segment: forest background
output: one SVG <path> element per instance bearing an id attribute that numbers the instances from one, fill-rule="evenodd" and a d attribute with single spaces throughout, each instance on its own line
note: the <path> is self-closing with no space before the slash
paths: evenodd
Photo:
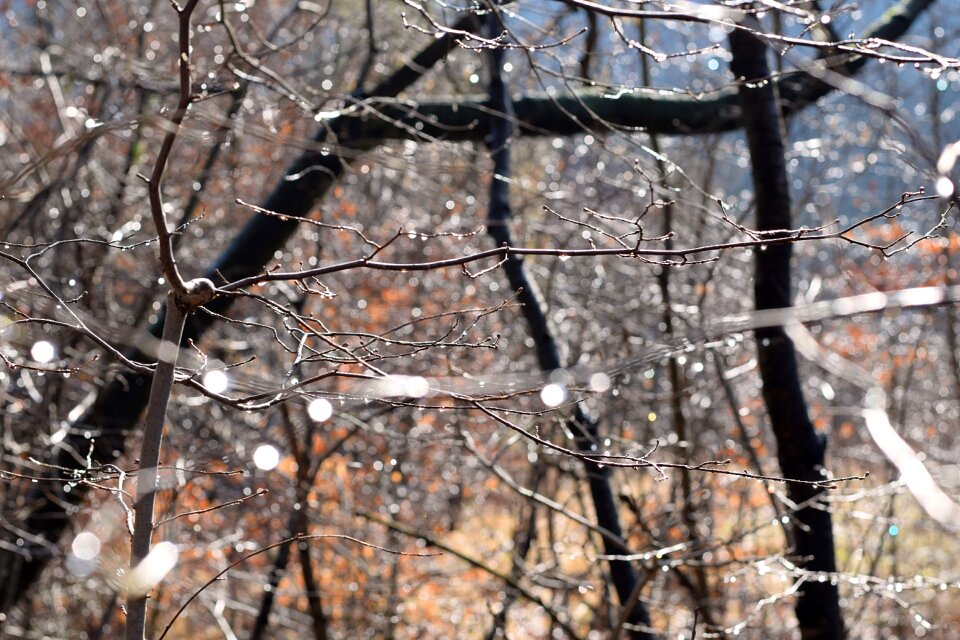
<path id="1" fill-rule="evenodd" d="M 955 204 L 960 21 L 946 2 L 609 2 L 428 3 L 384 1 L 0 0 L 0 375 L 2 432 L 0 474 L 0 631 L 9 638 L 262 638 L 951 637 L 958 631 L 960 471 L 952 428 L 960 415 Z"/>

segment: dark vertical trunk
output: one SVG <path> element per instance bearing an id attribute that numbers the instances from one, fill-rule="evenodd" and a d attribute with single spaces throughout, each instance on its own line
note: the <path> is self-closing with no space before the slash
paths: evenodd
<path id="1" fill-rule="evenodd" d="M 264 591 L 251 632 L 248 636 L 249 640 L 262 640 L 266 633 L 275 600 L 275 596 L 291 555 L 291 547 L 295 542 L 291 539 L 287 539 L 278 549 L 271 568 L 268 574 L 268 584 Z M 295 512 L 289 517 L 288 533 L 293 535 L 296 530 L 296 514 L 300 512 Z"/>
<path id="2" fill-rule="evenodd" d="M 308 215 L 318 200 L 344 172 L 351 160 L 311 149 L 301 155 L 288 169 L 284 177 L 262 204 L 262 208 L 288 216 L 290 220 L 259 214 L 253 217 L 205 274 L 216 283 L 257 274 L 298 228 L 297 219 Z M 7 611 L 24 596 L 52 556 L 56 545 L 84 497 L 87 486 L 79 483 L 68 493 L 63 491 L 62 482 L 54 480 L 33 485 L 18 507 L 18 526 L 36 538 L 17 541 L 17 536 L 6 532 L 0 546 L 0 612 Z M 84 432 L 96 432 L 92 459 L 103 464 L 112 463 L 122 455 L 129 432 L 136 427 L 148 400 L 150 375 L 125 373 L 109 381 L 89 412 L 78 421 L 78 426 L 50 462 L 57 468 L 75 470 L 79 478 L 88 463 L 74 452 L 87 452 L 92 444 Z M 447 34 L 432 42 L 404 66 L 378 85 L 370 95 L 378 97 L 395 97 L 422 76 L 456 46 L 457 36 Z M 348 119 L 333 121 L 319 130 L 313 141 L 318 144 L 333 132 L 342 145 L 349 146 L 356 123 Z M 184 329 L 182 341 L 197 341 L 217 319 L 214 315 L 199 312 L 190 316 Z M 216 299 L 206 307 L 220 314 L 227 312 L 233 297 Z M 473 19 L 469 15 L 451 28 L 456 32 L 469 29 Z M 375 145 L 376 140 L 364 140 L 352 146 L 363 151 Z M 152 361 L 151 356 L 133 352 L 129 357 L 142 361 Z M 162 317 L 152 329 L 154 335 L 159 336 Z"/>
<path id="3" fill-rule="evenodd" d="M 637 93 L 614 101 L 597 92 L 576 96 L 526 97 L 513 103 L 527 135 L 574 135 L 591 126 L 604 127 L 614 123 L 677 135 L 733 130 L 738 115 L 733 94 L 721 90 L 715 99 L 677 100 Z M 49 560 L 84 495 L 87 485 L 79 484 L 67 495 L 57 481 L 33 484 L 22 500 L 6 507 L 11 519 L 26 535 L 4 531 L 0 543 L 0 612 L 6 611 L 22 597 Z M 96 433 L 94 459 L 105 464 L 114 462 L 123 452 L 127 435 L 135 426 L 147 402 L 148 376 L 126 373 L 106 383 L 95 406 L 74 426 L 81 427 L 48 462 L 82 473 L 86 463 L 70 452 L 86 452 L 91 445 L 82 432 L 89 430 Z M 382 141 L 378 136 L 408 139 L 417 135 L 434 135 L 449 141 L 480 138 L 486 131 L 487 114 L 468 99 L 429 104 L 422 102 L 415 122 L 408 122 L 411 109 L 388 106 L 382 109 L 397 121 L 391 126 L 388 117 L 365 122 L 334 120 L 315 139 L 322 142 L 328 130 L 339 134 L 342 146 L 357 142 L 353 149 L 367 149 Z M 293 218 L 306 215 L 326 189 L 342 174 L 348 160 L 307 151 L 287 173 L 300 179 L 283 180 L 262 206 Z M 296 229 L 296 223 L 257 215 L 207 273 L 236 277 L 256 273 Z M 434 41 L 404 67 L 368 94 L 374 97 L 394 97 L 407 88 L 455 46 L 457 37 L 448 34 Z M 934 0 L 901 0 L 863 34 L 865 38 L 897 40 Z M 779 80 L 786 110 L 793 113 L 833 90 L 833 86 L 799 71 Z M 209 315 L 195 314 L 187 325 L 183 339 L 197 339 L 214 320 Z M 836 70 L 853 75 L 869 60 L 864 56 L 850 56 Z M 229 299 L 217 301 L 210 307 L 221 313 L 230 305 Z M 452 26 L 453 31 L 469 29 L 471 16 Z M 142 354 L 132 354 L 135 359 L 150 360 Z"/>
<path id="4" fill-rule="evenodd" d="M 499 117 L 492 119 L 487 143 L 492 152 L 494 166 L 490 192 L 488 231 L 498 246 L 512 244 L 509 226 L 512 216 L 509 200 L 509 178 L 511 174 L 509 144 L 515 133 L 512 105 L 500 71 L 503 53 L 502 49 L 492 49 L 490 53 L 490 107 Z M 514 255 L 508 255 L 504 267 L 511 289 L 517 291 L 528 329 L 534 341 L 539 365 L 544 372 L 563 368 L 556 341 L 550 328 L 542 305 L 526 275 L 522 260 Z M 619 513 L 612 488 L 610 469 L 586 460 L 584 464 L 598 525 L 613 535 L 603 537 L 604 552 L 613 557 L 629 553 L 623 544 L 617 542 L 622 536 Z M 612 558 L 609 562 L 610 578 L 621 605 L 631 607 L 620 614 L 631 627 L 630 637 L 639 639 L 653 638 L 649 632 L 650 618 L 645 606 L 633 595 L 639 582 L 630 561 Z M 578 403 L 571 424 L 579 451 L 592 452 L 600 440 L 598 422 Z"/>
<path id="5" fill-rule="evenodd" d="M 787 230 L 792 226 L 791 207 L 785 158 L 783 123 L 775 85 L 767 80 L 770 76 L 764 44 L 748 32 L 736 30 L 730 36 L 732 74 L 741 82 L 740 99 L 751 158 L 757 215 L 757 228 L 761 231 Z M 781 326 L 756 330 L 759 365 L 764 399 L 777 446 L 781 472 L 787 478 L 811 481 L 824 480 L 825 437 L 817 432 L 809 418 L 800 380 L 794 346 Z M 811 484 L 787 483 L 789 499 L 799 506 L 792 523 L 799 566 L 806 572 L 834 573 L 836 568 L 830 510 L 820 501 L 824 490 Z M 832 639 L 845 637 L 836 586 L 829 577 L 822 582 L 814 574 L 800 586 L 795 610 L 803 639 Z M 761 247 L 755 254 L 754 296 L 757 309 L 783 308 L 791 306 L 791 243 Z"/>

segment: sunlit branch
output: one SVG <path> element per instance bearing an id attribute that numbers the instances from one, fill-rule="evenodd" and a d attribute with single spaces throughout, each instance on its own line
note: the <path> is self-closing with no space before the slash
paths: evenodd
<path id="1" fill-rule="evenodd" d="M 193 98 L 190 59 L 190 42 L 192 31 L 190 18 L 199 0 L 189 0 L 183 8 L 175 6 L 179 19 L 178 47 L 179 91 L 179 98 L 177 106 L 170 120 L 169 128 L 165 134 L 153 166 L 152 172 L 147 181 L 151 215 L 157 232 L 161 266 L 170 286 L 179 291 L 185 289 L 185 284 L 180 275 L 173 250 L 172 238 L 164 211 L 161 192 L 162 181 L 179 129 Z"/>
<path id="2" fill-rule="evenodd" d="M 777 456 L 782 474 L 811 481 L 805 484 L 791 484 L 786 488 L 789 499 L 800 506 L 791 520 L 796 547 L 791 551 L 799 556 L 804 567 L 812 570 L 834 572 L 837 567 L 831 513 L 817 504 L 824 490 L 826 438 L 814 426 L 810 417 L 793 345 L 781 326 L 755 330 L 762 395 L 770 426 L 777 443 Z M 750 79 L 767 77 L 769 73 L 765 45 L 745 30 L 730 33 L 731 73 L 746 81 L 739 89 L 750 161 L 758 230 L 773 233 L 792 226 L 792 211 L 785 145 L 785 127 L 775 86 L 768 83 L 751 84 Z M 800 585 L 795 610 L 802 639 L 840 639 L 846 636 L 837 585 L 812 583 Z M 753 299 L 757 310 L 789 307 L 792 303 L 793 281 L 791 267 L 792 244 L 760 248 L 754 255 Z"/>
<path id="3" fill-rule="evenodd" d="M 636 258 L 649 263 L 654 258 L 669 259 L 662 265 L 681 266 L 693 263 L 692 256 L 703 254 L 742 249 L 749 249 L 832 239 L 886 252 L 907 236 L 890 243 L 876 244 L 850 237 L 850 233 L 867 222 L 890 217 L 898 212 L 898 207 L 905 203 L 927 200 L 938 200 L 938 196 L 924 196 L 919 192 L 904 194 L 901 202 L 884 211 L 830 233 L 825 232 L 826 225 L 815 229 L 804 228 L 782 229 L 758 232 L 733 222 L 740 230 L 753 239 L 676 249 L 640 248 L 638 242 L 658 239 L 639 239 L 634 247 L 621 246 L 609 248 L 540 248 L 505 246 L 475 252 L 467 255 L 422 262 L 385 262 L 372 259 L 376 252 L 365 257 L 330 265 L 297 271 L 271 271 L 218 286 L 218 293 L 227 294 L 269 282 L 314 278 L 339 272 L 363 268 L 372 270 L 405 272 L 428 271 L 468 265 L 485 259 L 496 258 L 504 264 L 512 257 L 535 256 L 549 256 L 562 258 L 611 257 Z M 919 239 L 930 237 L 941 226 L 938 225 Z M 713 260 L 717 256 L 709 256 L 705 260 Z"/>
<path id="4" fill-rule="evenodd" d="M 519 134 L 526 136 L 577 135 L 591 129 L 624 129 L 671 135 L 700 135 L 734 130 L 742 125 L 737 86 L 730 86 L 706 95 L 691 95 L 685 92 L 629 88 L 579 91 L 574 94 L 548 95 L 525 95 L 513 100 L 512 107 Z M 385 104 L 376 108 L 377 115 L 370 115 L 358 127 L 359 137 L 381 139 L 439 139 L 448 141 L 483 140 L 494 118 L 483 95 L 419 101 L 409 106 Z M 849 46 L 850 52 L 827 68 L 848 77 L 857 74 L 872 56 L 882 59 L 886 55 L 875 48 L 902 37 L 934 0 L 902 0 Z M 785 116 L 789 117 L 839 87 L 801 70 L 788 73 L 774 79 Z M 957 65 L 958 61 L 930 54 L 922 61 L 939 67 Z M 834 43 L 802 41 L 818 49 L 831 48 Z"/>
<path id="5" fill-rule="evenodd" d="M 839 483 L 865 480 L 869 474 L 838 477 L 820 480 L 765 475 L 744 470 L 740 471 L 719 468 L 733 463 L 729 459 L 705 461 L 695 464 L 655 461 L 650 458 L 656 447 L 643 456 L 620 454 L 584 452 L 559 445 L 504 418 L 494 409 L 479 401 L 468 401 L 472 406 L 495 421 L 539 445 L 560 454 L 605 467 L 637 470 L 646 468 L 651 469 L 663 477 L 665 469 L 682 469 L 749 479 L 788 484 L 805 485 L 820 489 L 835 489 Z"/>
<path id="6" fill-rule="evenodd" d="M 228 67 L 239 77 L 247 83 L 259 83 L 270 87 L 308 112 L 314 110 L 312 103 L 293 88 L 289 82 L 264 64 L 258 55 L 253 55 L 245 51 L 243 46 L 239 41 L 234 28 L 227 17 L 228 13 L 225 9 L 225 4 L 223 0 L 219 0 L 219 6 L 220 22 L 223 26 L 226 33 L 234 54 L 245 63 L 265 76 L 268 80 L 263 80 L 240 70 L 232 62 L 228 62 Z"/>

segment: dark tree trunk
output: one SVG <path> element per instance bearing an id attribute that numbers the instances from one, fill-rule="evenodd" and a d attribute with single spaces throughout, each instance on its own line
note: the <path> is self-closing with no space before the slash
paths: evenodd
<path id="1" fill-rule="evenodd" d="M 309 214 L 318 200 L 343 173 L 351 161 L 332 154 L 320 154 L 319 148 L 331 128 L 341 144 L 362 151 L 373 146 L 374 141 L 349 145 L 356 122 L 349 119 L 340 119 L 319 130 L 313 140 L 315 144 L 291 165 L 285 174 L 292 179 L 282 179 L 261 206 L 265 209 L 288 216 L 291 220 L 259 214 L 250 219 L 231 244 L 205 274 L 218 285 L 225 281 L 258 274 L 298 228 L 297 220 Z M 25 496 L 18 525 L 36 537 L 17 544 L 15 537 L 5 531 L 7 544 L 0 545 L 0 612 L 5 612 L 24 596 L 53 555 L 51 544 L 56 545 L 85 495 L 86 485 L 78 484 L 68 494 L 62 491 L 63 482 L 40 482 Z M 76 423 L 95 433 L 92 459 L 102 464 L 113 463 L 122 455 L 128 435 L 135 428 L 147 404 L 151 375 L 124 373 L 110 381 L 89 411 Z M 407 64 L 381 83 L 371 94 L 379 97 L 392 98 L 409 87 L 456 46 L 456 37 L 447 35 L 434 41 Z M 85 428 L 74 429 L 51 461 L 57 467 L 76 470 L 80 475 L 87 463 L 73 452 L 87 452 L 92 443 L 84 435 Z M 197 341 L 218 318 L 214 315 L 200 312 L 190 315 L 183 333 L 183 341 Z M 222 296 L 206 306 L 213 312 L 223 315 L 229 308 L 234 298 Z M 466 30 L 472 23 L 471 16 L 454 25 L 455 30 Z M 138 352 L 129 355 L 134 360 L 150 362 L 153 358 Z M 162 317 L 150 331 L 158 337 L 163 321 Z"/>
<path id="2" fill-rule="evenodd" d="M 761 41 L 745 31 L 737 30 L 730 35 L 733 75 L 741 82 L 740 97 L 752 165 L 758 231 L 788 230 L 792 227 L 791 206 L 784 152 L 783 123 L 775 84 L 763 81 L 771 75 L 766 59 L 766 47 Z M 814 427 L 808 415 L 793 345 L 782 327 L 770 327 L 755 331 L 764 401 L 776 441 L 781 472 L 786 478 L 810 481 L 824 481 L 825 438 Z M 791 522 L 799 565 L 805 572 L 834 573 L 836 568 L 830 510 L 820 500 L 825 490 L 814 485 L 791 482 L 787 486 L 788 498 L 799 506 Z M 795 611 L 804 640 L 844 638 L 844 633 L 837 588 L 828 575 L 822 583 L 814 573 L 800 587 Z M 791 307 L 791 244 L 785 243 L 762 248 L 755 253 L 754 295 L 757 310 Z"/>
<path id="3" fill-rule="evenodd" d="M 490 112 L 500 115 L 492 119 L 487 143 L 493 158 L 493 176 L 491 180 L 488 231 L 498 246 L 513 245 L 510 230 L 512 211 L 509 201 L 510 161 L 510 145 L 515 133 L 512 107 L 501 73 L 503 50 L 495 49 L 490 52 Z M 531 281 L 527 278 L 522 259 L 514 255 L 508 255 L 503 268 L 512 290 L 516 291 L 528 329 L 534 341 L 539 367 L 546 372 L 558 370 L 563 367 L 558 348 L 540 300 Z M 584 460 L 584 466 L 598 524 L 610 534 L 603 537 L 604 553 L 610 556 L 624 556 L 630 552 L 621 541 L 622 533 L 618 508 L 611 485 L 610 470 L 594 462 Z M 647 639 L 655 637 L 649 632 L 650 618 L 645 606 L 634 594 L 639 582 L 630 561 L 611 558 L 608 562 L 611 581 L 622 606 L 635 602 L 630 610 L 620 613 L 629 625 L 630 638 Z M 598 423 L 578 402 L 570 424 L 578 450 L 589 453 L 594 450 L 600 440 Z"/>
<path id="4" fill-rule="evenodd" d="M 740 127 L 741 109 L 736 86 L 715 91 L 709 98 L 679 95 L 664 95 L 657 91 L 632 91 L 612 99 L 609 91 L 587 90 L 571 95 L 525 95 L 512 101 L 511 108 L 518 124 L 516 135 L 535 136 L 579 135 L 591 130 L 603 132 L 611 126 L 640 129 L 649 134 L 687 136 L 733 131 Z M 357 135 L 378 139 L 410 139 L 417 136 L 432 136 L 448 141 L 470 140 L 481 141 L 487 136 L 496 117 L 487 108 L 486 98 L 480 94 L 417 102 L 417 106 L 379 105 L 377 112 L 385 117 L 367 117 Z M 774 80 L 781 99 L 783 114 L 789 117 L 837 89 L 832 80 L 854 75 L 861 70 L 870 58 L 850 54 L 834 57 L 828 69 L 831 75 L 820 78 L 801 71 L 789 72 Z M 875 38 L 894 41 L 903 36 L 915 21 L 935 0 L 903 0 L 892 7 L 860 36 L 864 40 Z"/>
<path id="5" fill-rule="evenodd" d="M 575 97 L 524 97 L 511 105 L 519 122 L 518 133 L 526 135 L 575 135 L 592 126 L 644 127 L 655 133 L 687 135 L 736 129 L 741 115 L 736 91 L 722 91 L 709 100 L 674 99 L 652 94 L 631 94 L 614 101 L 594 92 Z M 30 535 L 18 536 L 5 530 L 0 546 L 0 612 L 6 612 L 24 595 L 49 560 L 56 545 L 84 497 L 86 486 L 80 483 L 67 495 L 58 481 L 36 483 L 19 503 L 7 506 L 17 526 Z M 447 140 L 480 140 L 489 133 L 490 117 L 483 98 L 420 103 L 418 108 L 404 111 L 394 105 L 378 105 L 379 115 L 335 118 L 313 138 L 318 147 L 332 130 L 342 145 L 357 151 L 369 149 L 386 139 L 409 139 L 433 133 Z M 128 433 L 135 428 L 147 402 L 150 376 L 125 372 L 108 382 L 90 411 L 76 423 L 77 428 L 49 462 L 82 473 L 86 463 L 73 452 L 86 452 L 91 443 L 82 436 L 85 429 L 96 433 L 93 459 L 104 464 L 115 462 L 123 452 Z M 324 156 L 314 150 L 305 152 L 286 172 L 300 179 L 282 180 L 261 206 L 294 219 L 306 216 L 351 161 L 331 154 Z M 256 274 L 297 229 L 297 223 L 257 214 L 206 273 L 215 282 L 230 279 Z M 456 45 L 456 36 L 447 35 L 435 41 L 370 93 L 370 97 L 394 97 L 409 87 Z M 897 40 L 934 0 L 901 0 L 862 36 Z M 833 90 L 832 85 L 798 72 L 777 80 L 786 113 L 793 113 Z M 217 318 L 200 312 L 190 317 L 183 338 L 197 340 Z M 860 69 L 867 58 L 850 56 L 835 71 L 851 75 Z M 220 314 L 227 310 L 232 299 L 223 297 L 208 306 Z M 468 30 L 473 20 L 470 16 L 452 27 L 456 30 Z M 582 421 L 588 436 L 595 427 L 591 420 Z M 147 355 L 132 353 L 133 360 L 152 361 Z M 590 476 L 603 483 L 604 469 Z M 158 336 L 162 317 L 153 331 Z M 397 120 L 390 123 L 382 114 Z M 419 127 L 406 126 L 413 120 Z"/>

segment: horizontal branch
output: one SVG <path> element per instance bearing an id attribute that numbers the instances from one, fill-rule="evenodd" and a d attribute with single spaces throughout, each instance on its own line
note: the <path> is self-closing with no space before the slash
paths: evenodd
<path id="1" fill-rule="evenodd" d="M 889 254 L 894 245 L 907 239 L 910 234 L 905 234 L 891 243 L 875 244 L 856 239 L 849 234 L 874 220 L 896 218 L 901 207 L 905 204 L 940 199 L 926 195 L 921 191 L 903 193 L 897 204 L 831 233 L 822 232 L 825 227 L 775 230 L 758 232 L 725 219 L 750 238 L 746 240 L 702 245 L 685 248 L 647 248 L 622 246 L 584 249 L 518 247 L 507 245 L 448 258 L 421 262 L 390 262 L 375 260 L 375 256 L 405 232 L 399 232 L 391 239 L 364 257 L 305 270 L 289 271 L 269 271 L 233 281 L 218 288 L 218 294 L 232 293 L 269 282 L 303 280 L 355 269 L 405 272 L 438 270 L 457 266 L 461 267 L 494 257 L 504 263 L 509 257 L 544 256 L 563 258 L 601 257 L 605 256 L 632 258 L 654 262 L 654 258 L 666 259 L 655 262 L 672 266 L 680 266 L 717 259 L 713 256 L 698 260 L 691 260 L 691 256 L 732 250 L 763 248 L 806 241 L 838 240 Z M 941 215 L 939 224 L 910 244 L 932 236 L 944 223 L 947 212 L 953 207 L 949 206 Z"/>
<path id="2" fill-rule="evenodd" d="M 591 89 L 564 95 L 528 94 L 514 100 L 512 106 L 519 134 L 526 136 L 578 135 L 591 130 L 600 132 L 623 129 L 666 135 L 693 135 L 726 132 L 739 128 L 741 115 L 737 86 L 729 86 L 704 97 L 681 92 L 631 88 L 619 91 Z M 338 115 L 333 120 L 357 118 L 364 123 L 355 129 L 357 139 L 437 139 L 449 141 L 482 140 L 488 135 L 491 123 L 502 116 L 492 110 L 485 95 L 451 97 L 405 104 L 394 102 L 367 102 L 357 106 L 361 116 Z M 850 76 L 860 71 L 870 57 L 883 57 L 875 49 L 902 37 L 934 0 L 903 0 L 888 11 L 859 38 L 838 43 L 808 43 L 819 48 L 838 44 L 832 65 L 819 70 Z M 835 85 L 803 70 L 781 75 L 776 81 L 785 117 L 793 115 L 836 89 Z"/>

